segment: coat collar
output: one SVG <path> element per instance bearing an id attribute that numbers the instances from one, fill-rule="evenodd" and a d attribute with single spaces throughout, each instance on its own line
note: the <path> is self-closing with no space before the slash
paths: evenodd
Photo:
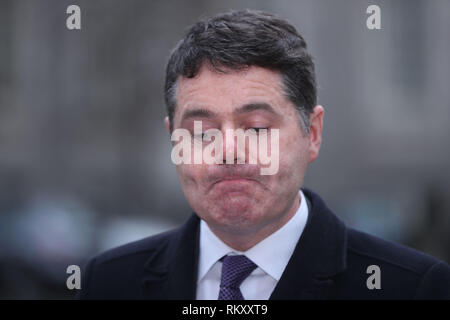
<path id="1" fill-rule="evenodd" d="M 346 254 L 347 238 L 345 225 L 335 216 L 318 195 L 307 189 L 302 189 L 308 201 L 309 210 L 308 221 L 290 260 L 270 298 L 271 299 L 315 299 L 326 298 L 330 293 L 334 283 L 333 277 L 343 271 L 346 267 Z M 146 264 L 143 282 L 143 297 L 149 299 L 179 299 L 194 300 L 196 296 L 196 289 L 199 249 L 199 219 L 194 213 L 184 225 L 174 232 L 171 237 L 167 237 L 167 242 L 152 253 Z"/>
<path id="2" fill-rule="evenodd" d="M 308 201 L 309 210 L 308 221 L 304 231 L 299 240 L 292 256 L 281 278 L 269 299 L 320 299 L 325 298 L 329 295 L 334 284 L 333 277 L 345 270 L 346 265 L 347 234 L 345 224 L 335 216 L 318 195 L 307 189 L 302 189 Z"/>
<path id="3" fill-rule="evenodd" d="M 194 300 L 196 296 L 196 289 L 199 249 L 199 230 L 200 220 L 196 214 L 192 214 L 190 218 L 178 229 L 174 231 L 172 237 L 168 237 L 168 241 L 162 246 L 152 253 L 151 257 L 146 261 L 143 283 L 143 298 L 159 300 L 159 299 Z"/>

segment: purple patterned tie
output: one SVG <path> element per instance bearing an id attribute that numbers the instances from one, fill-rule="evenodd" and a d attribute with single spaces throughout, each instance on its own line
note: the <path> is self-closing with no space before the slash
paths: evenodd
<path id="1" fill-rule="evenodd" d="M 241 284 L 250 274 L 257 266 L 250 260 L 246 256 L 242 255 L 229 255 L 223 258 L 222 271 L 220 290 L 218 300 L 245 300 L 239 288 Z"/>

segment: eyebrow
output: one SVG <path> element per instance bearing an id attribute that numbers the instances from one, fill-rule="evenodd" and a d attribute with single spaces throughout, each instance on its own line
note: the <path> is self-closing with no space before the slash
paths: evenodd
<path id="1" fill-rule="evenodd" d="M 196 109 L 191 109 L 186 111 L 183 115 L 181 121 L 182 122 L 190 118 L 211 118 L 215 116 L 217 114 L 209 110 L 202 108 L 194 108 Z"/>
<path id="2" fill-rule="evenodd" d="M 271 105 L 267 103 L 262 102 L 259 102 L 255 103 L 249 103 L 242 106 L 235 110 L 234 113 L 239 114 L 247 113 L 260 110 L 269 112 L 276 115 L 277 113 Z"/>
<path id="3" fill-rule="evenodd" d="M 268 112 L 276 115 L 278 114 L 270 104 L 263 102 L 256 102 L 254 103 L 249 103 L 242 106 L 233 111 L 233 113 L 238 114 L 242 114 L 260 110 Z M 212 118 L 218 115 L 210 110 L 202 108 L 194 108 L 184 112 L 182 116 L 181 121 L 182 122 L 190 118 Z"/>

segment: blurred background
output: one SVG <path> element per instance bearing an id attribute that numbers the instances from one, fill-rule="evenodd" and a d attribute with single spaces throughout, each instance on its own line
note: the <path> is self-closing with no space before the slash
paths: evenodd
<path id="1" fill-rule="evenodd" d="M 320 157 L 309 169 L 304 185 L 321 194 L 331 208 L 350 225 L 375 235 L 405 244 L 450 262 L 450 55 L 450 0 L 417 1 L 247 0 L 221 1 L 102 1 L 0 0 L 0 299 L 71 299 L 76 292 L 66 289 L 66 266 L 74 264 L 82 266 L 89 257 L 109 248 L 178 226 L 189 216 L 190 210 L 178 182 L 174 166 L 170 159 L 171 144 L 163 122 L 165 111 L 163 99 L 164 70 L 170 51 L 196 19 L 232 9 L 247 8 L 269 11 L 291 21 L 304 37 L 315 60 L 319 86 L 318 100 L 325 108 L 324 139 Z M 380 5 L 382 30 L 368 30 L 366 9 L 371 4 Z M 66 9 L 72 3 L 81 7 L 81 30 L 68 30 Z"/>

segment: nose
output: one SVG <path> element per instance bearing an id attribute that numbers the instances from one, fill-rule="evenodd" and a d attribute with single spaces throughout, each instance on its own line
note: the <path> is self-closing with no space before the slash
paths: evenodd
<path id="1" fill-rule="evenodd" d="M 222 134 L 224 138 L 223 145 L 223 164 L 245 164 L 245 156 L 246 152 L 245 139 L 238 139 L 238 133 L 234 127 L 228 127 L 224 128 Z"/>

